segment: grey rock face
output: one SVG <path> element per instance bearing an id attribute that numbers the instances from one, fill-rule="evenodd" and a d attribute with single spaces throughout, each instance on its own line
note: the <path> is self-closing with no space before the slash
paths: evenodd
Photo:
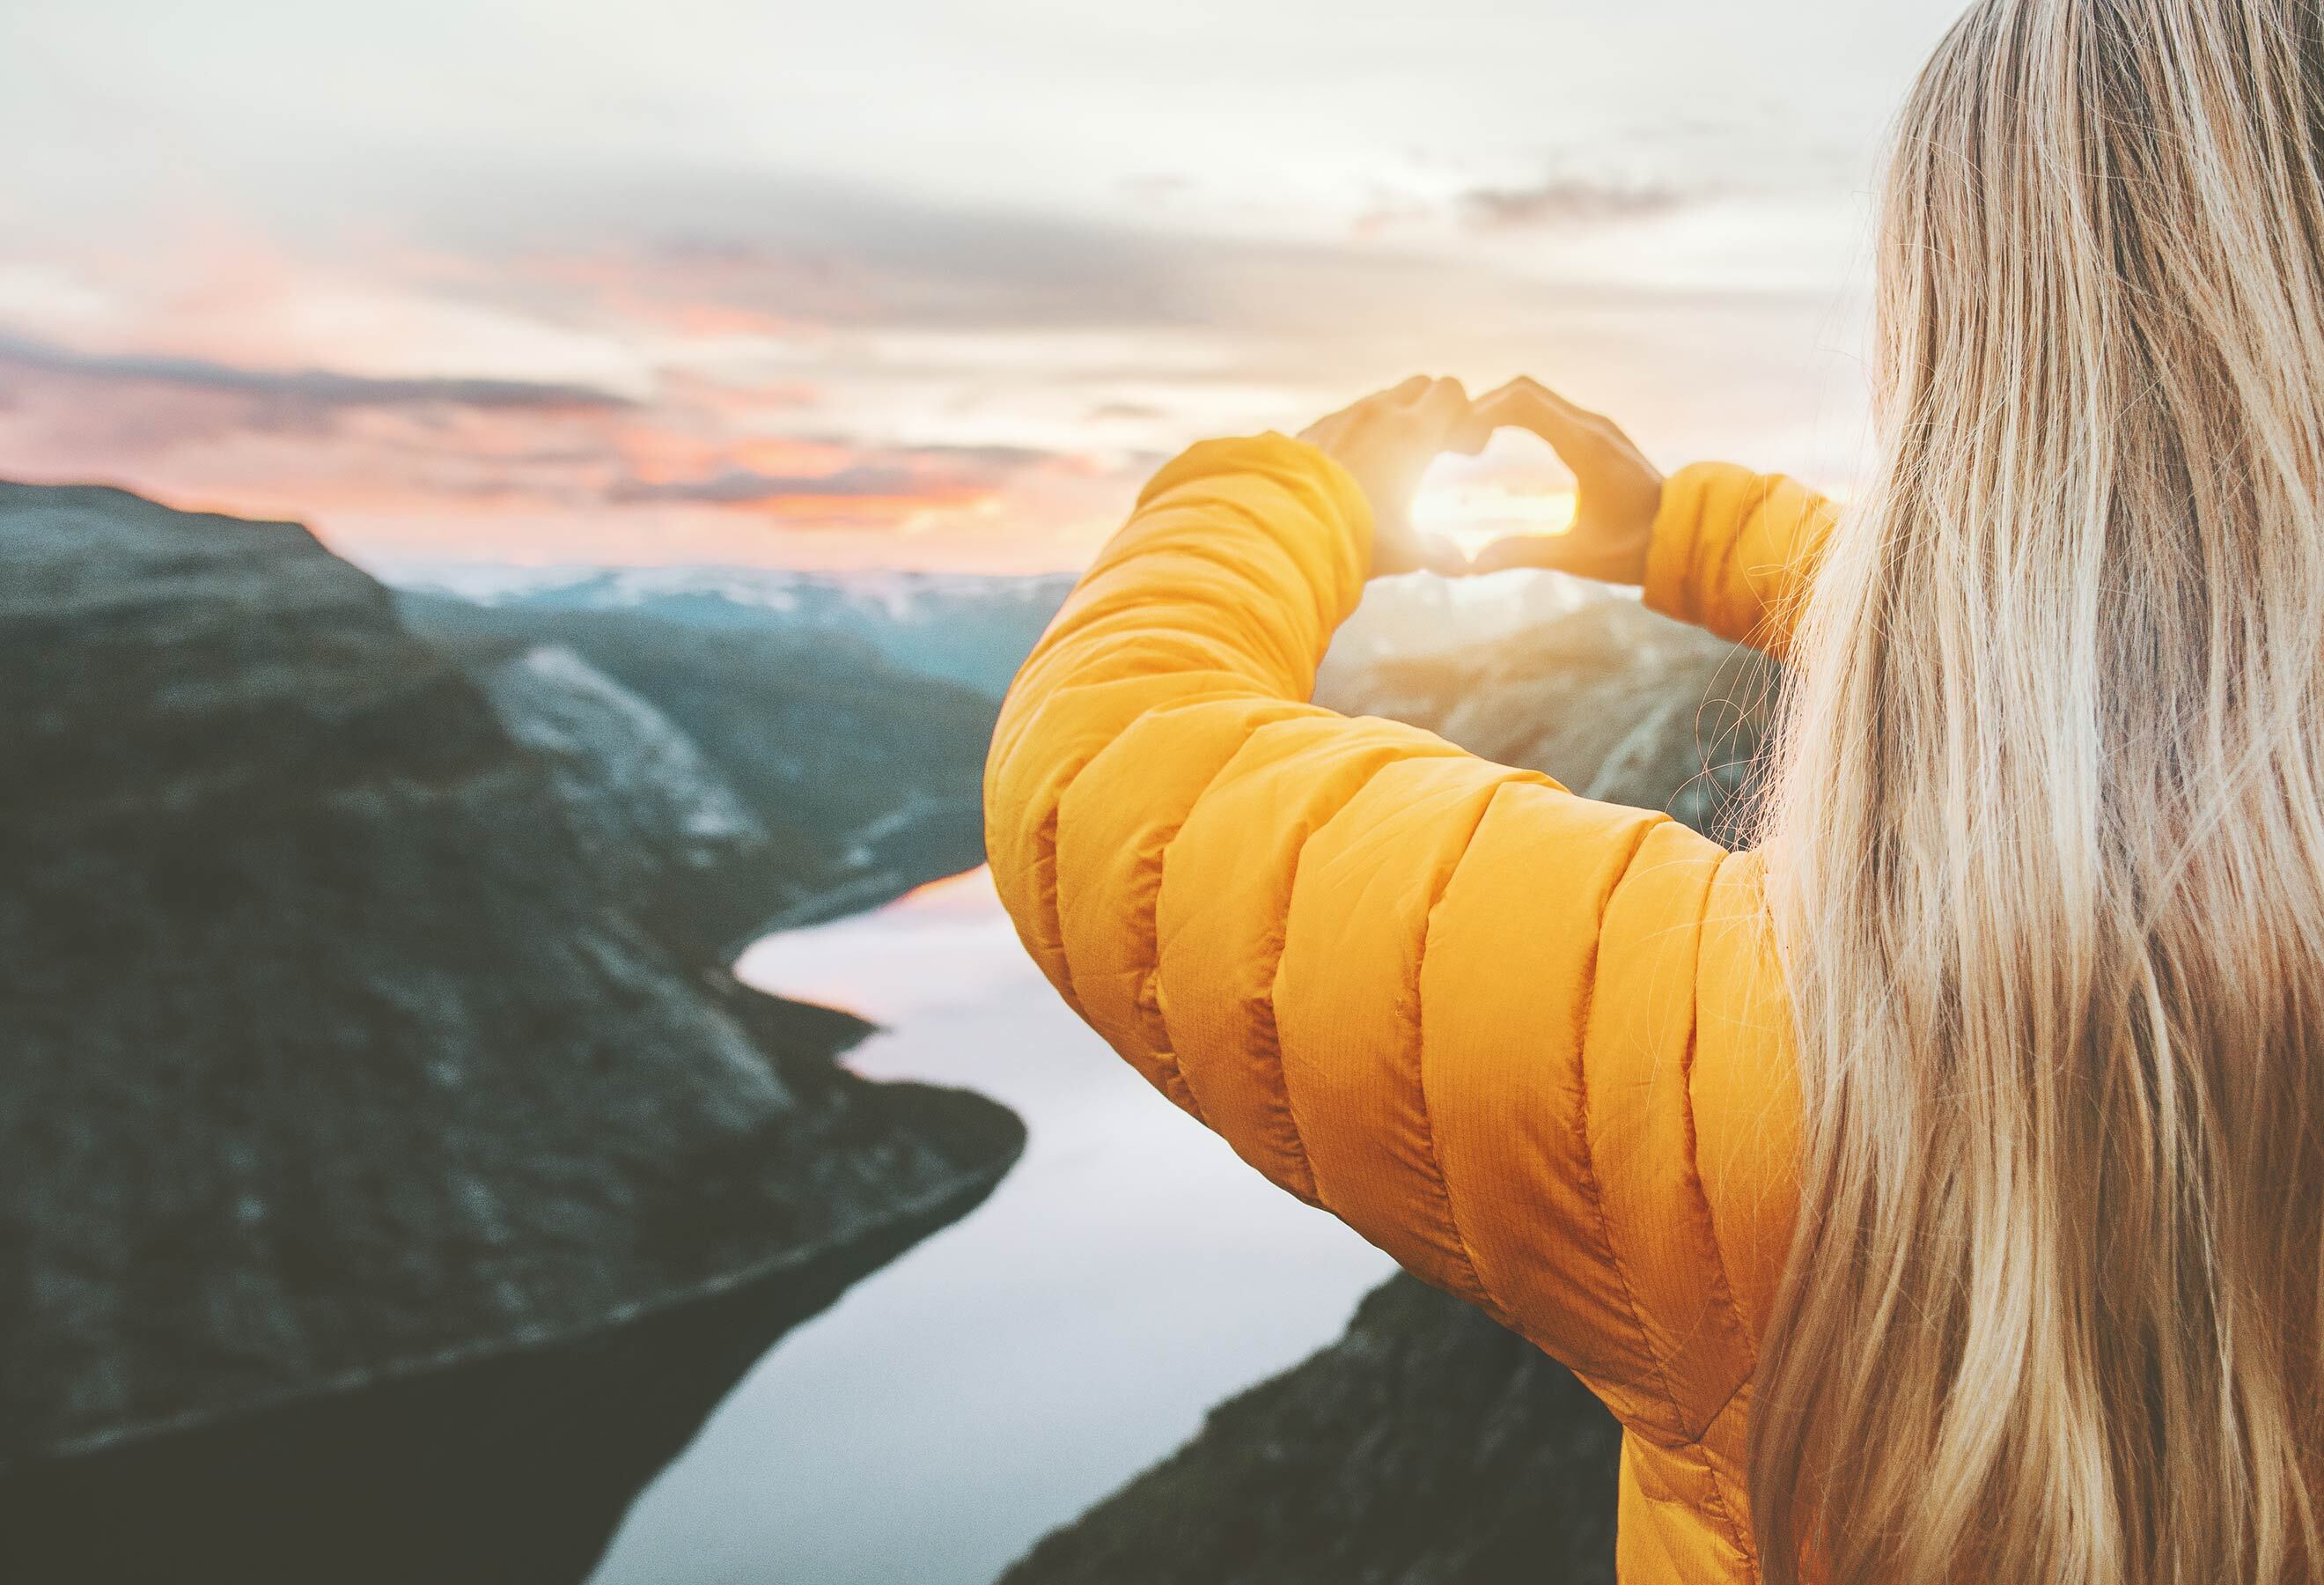
<path id="1" fill-rule="evenodd" d="M 1335 654 L 1318 680 L 1317 701 L 1350 713 L 1385 715 L 1427 728 L 1490 760 L 1543 770 L 1585 797 L 1662 810 L 1730 845 L 1740 839 L 1749 810 L 1749 775 L 1774 704 L 1779 672 L 1763 657 L 1648 610 L 1633 599 L 1606 596 L 1496 641 L 1432 656 L 1343 661 Z"/>
<path id="2" fill-rule="evenodd" d="M 641 849 L 662 869 L 700 874 L 729 864 L 768 842 L 768 833 L 700 749 L 655 709 L 561 646 L 538 646 L 490 669 L 480 680 L 512 737 L 547 759 L 567 803 L 584 804 L 600 821 L 592 832 L 592 857 L 613 862 Z"/>
<path id="3" fill-rule="evenodd" d="M 1188 1446 L 1047 1539 L 1005 1576 L 1005 1585 L 1577 1585 L 1612 1580 L 1617 1426 L 1565 1368 L 1459 1301 L 1399 1274 L 1368 1296 L 1342 1339 L 1217 1409 Z M 1588 797 L 1664 809 L 1730 842 L 1748 826 L 1755 756 L 1766 728 L 1777 676 L 1767 662 L 1618 598 L 1605 598 L 1494 642 L 1422 658 L 1334 657 L 1318 685 L 1318 700 L 1350 713 L 1393 716 L 1434 730 L 1485 756 L 1544 770 Z"/>
<path id="4" fill-rule="evenodd" d="M 816 885 L 815 871 L 844 846 L 843 832 L 811 841 L 779 841 L 706 752 L 657 709 L 561 645 L 543 644 L 511 652 L 470 654 L 469 670 L 511 736 L 546 763 L 573 837 L 596 874 L 669 938 L 700 941 L 707 951 L 754 934 L 763 920 L 810 907 L 830 886 Z"/>
<path id="5" fill-rule="evenodd" d="M 757 934 L 879 904 L 927 880 L 972 867 L 983 858 L 979 792 L 983 758 L 998 710 L 998 697 L 890 663 L 882 650 L 849 628 L 789 628 L 786 611 L 700 598 L 577 607 L 549 601 L 483 605 L 441 596 L 404 594 L 398 606 L 411 626 L 488 681 L 542 645 L 566 650 L 693 742 L 770 839 L 749 863 L 719 867 L 710 885 L 687 888 L 687 915 L 736 946 Z M 607 734 L 639 752 L 637 735 L 594 709 L 582 742 Z M 1011 610 L 1025 598 L 1011 586 Z"/>
<path id="6" fill-rule="evenodd" d="M 769 837 L 648 711 L 558 657 L 517 657 L 484 690 L 399 623 L 384 590 L 292 525 L 180 514 L 115 491 L 0 486 L 0 1559 L 13 1578 L 575 1579 L 627 1501 L 752 1354 L 853 1278 L 981 1198 L 1016 1156 L 1022 1130 L 1000 1107 L 952 1092 L 858 1081 L 831 1060 L 862 1030 L 852 1018 L 756 996 L 641 897 L 672 890 L 644 860 L 703 867 Z"/>

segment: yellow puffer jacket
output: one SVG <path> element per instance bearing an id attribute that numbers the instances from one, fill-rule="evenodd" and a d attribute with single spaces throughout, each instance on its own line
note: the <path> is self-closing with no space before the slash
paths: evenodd
<path id="1" fill-rule="evenodd" d="M 1315 448 L 1277 435 L 1200 444 L 1163 468 L 1038 644 L 1007 699 L 984 788 L 991 867 L 1022 938 L 1061 995 L 1150 1081 L 1278 1185 L 1339 1217 L 1420 1276 L 1477 1304 L 1576 1371 L 1625 1424 L 1618 1560 L 1626 1581 L 1756 1579 L 1743 1472 L 1750 1379 L 1796 1213 L 1797 1098 L 1785 1009 L 1760 916 L 1760 866 L 1656 813 L 1584 801 L 1546 776 L 1482 761 L 1422 730 L 1305 703 L 1328 640 L 1360 598 L 1370 559 L 1370 514 L 1355 481 Z M 1651 551 L 1646 602 L 1724 635 L 1779 648 L 1803 568 L 1831 510 L 1800 486 L 1721 465 L 1697 465 L 1668 483 Z"/>

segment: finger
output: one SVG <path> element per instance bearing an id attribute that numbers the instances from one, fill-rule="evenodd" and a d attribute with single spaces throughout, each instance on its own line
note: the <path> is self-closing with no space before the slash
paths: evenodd
<path id="1" fill-rule="evenodd" d="M 1589 427 L 1589 415 L 1563 396 L 1526 376 L 1520 376 L 1478 398 L 1473 406 L 1478 414 L 1502 423 L 1518 424 L 1527 428 L 1568 430 L 1577 435 Z"/>
<path id="2" fill-rule="evenodd" d="M 1451 435 L 1456 426 L 1466 422 L 1471 405 L 1467 393 L 1460 381 L 1452 378 L 1437 379 L 1413 404 L 1413 413 L 1425 432 L 1439 441 Z"/>
<path id="3" fill-rule="evenodd" d="M 1571 534 L 1519 534 L 1505 536 L 1488 543 L 1471 559 L 1470 570 L 1476 575 L 1522 568 L 1572 570 L 1575 550 Z"/>
<path id="4" fill-rule="evenodd" d="M 1400 406 L 1424 394 L 1434 382 L 1429 375 L 1414 375 L 1392 387 L 1368 394 L 1317 420 L 1300 433 L 1302 439 L 1314 440 L 1332 431 L 1344 428 L 1372 416 L 1384 408 Z"/>
<path id="5" fill-rule="evenodd" d="M 1596 417 L 1528 377 L 1522 376 L 1477 400 L 1472 405 L 1473 417 L 1489 429 L 1517 426 L 1536 434 L 1562 454 L 1585 455 L 1603 449 L 1608 440 Z"/>
<path id="6" fill-rule="evenodd" d="M 1530 399 L 1565 416 L 1574 422 L 1587 426 L 1604 427 L 1609 422 L 1602 415 L 1586 409 L 1530 375 L 1520 375 L 1480 398 L 1480 403 L 1499 399 Z"/>

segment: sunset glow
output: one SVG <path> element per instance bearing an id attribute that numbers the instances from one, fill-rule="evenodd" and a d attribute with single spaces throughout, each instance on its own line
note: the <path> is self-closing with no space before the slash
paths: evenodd
<path id="1" fill-rule="evenodd" d="M 1879 116 L 1949 8 L 1800 5 L 1780 26 L 1740 26 L 1711 0 L 1678 0 L 1621 15 L 1457 5 L 1419 40 L 1314 4 L 1180 16 L 1170 30 L 1033 8 L 988 37 L 939 10 L 894 3 L 808 17 L 689 0 L 661 7 L 418 5 L 354 34 L 316 13 L 253 6 L 207 23 L 153 0 L 108 0 L 22 18 L 0 70 L 0 119 L 24 169 L 0 202 L 0 477 L 117 482 L 179 505 L 301 519 L 369 563 L 726 562 L 1031 570 L 1079 565 L 1160 459 L 1205 434 L 1288 429 L 1417 368 L 1488 385 L 1525 369 L 1616 415 L 1665 463 L 1723 454 L 1844 485 L 1861 434 L 1859 265 Z M 1433 482 L 1422 512 L 1467 544 L 1562 522 L 1568 482 L 1537 449 L 1504 448 Z M 170 147 L 123 142 L 124 106 L 171 125 Z"/>

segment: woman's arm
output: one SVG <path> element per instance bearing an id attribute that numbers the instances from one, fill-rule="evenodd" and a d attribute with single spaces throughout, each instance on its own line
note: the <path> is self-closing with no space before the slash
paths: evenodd
<path id="1" fill-rule="evenodd" d="M 1794 479 L 1779 475 L 1763 475 L 1727 463 L 1698 463 L 1671 477 L 1663 487 L 1641 580 L 1646 605 L 1735 642 L 1749 644 L 1780 659 L 1785 656 L 1822 547 L 1838 517 L 1837 505 Z"/>
<path id="2" fill-rule="evenodd" d="M 1696 1096 L 1770 1108 L 1764 1042 L 1720 1002 L 1697 1016 L 1700 976 L 1756 961 L 1756 869 L 1661 815 L 1578 799 L 1545 776 L 1482 762 L 1425 732 L 1383 720 L 1346 718 L 1304 702 L 1332 632 L 1360 598 L 1371 540 L 1371 506 L 1350 473 L 1311 445 L 1268 436 L 1199 445 L 1162 469 L 1037 648 L 1007 699 L 986 775 L 988 848 L 999 889 L 1028 946 L 1056 988 L 1138 1071 L 1282 1187 L 1334 1212 L 1421 1276 L 1476 1302 L 1580 1370 L 1628 1423 L 1660 1441 L 1696 1437 L 1749 1374 L 1748 1335 L 1721 1253 L 1740 1239 L 1752 1271 L 1780 1269 L 1782 1243 L 1756 1209 L 1731 1218 L 1718 1191 L 1737 1158 L 1726 1137 L 1697 1153 Z"/>

